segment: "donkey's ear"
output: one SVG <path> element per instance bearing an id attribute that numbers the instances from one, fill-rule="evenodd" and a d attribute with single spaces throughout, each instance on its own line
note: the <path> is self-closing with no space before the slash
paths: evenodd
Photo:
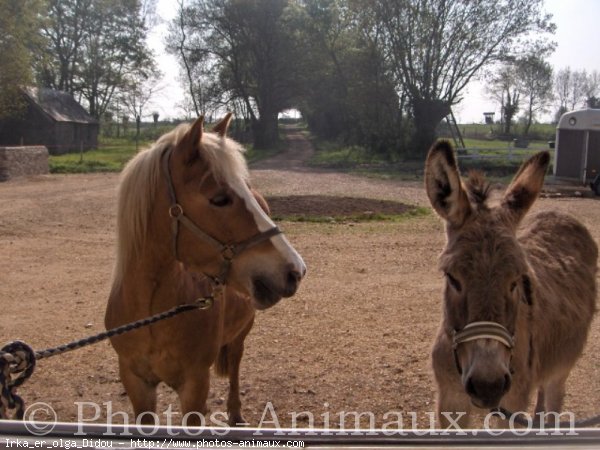
<path id="1" fill-rule="evenodd" d="M 453 149 L 450 143 L 445 140 L 439 140 L 430 148 L 427 158 L 425 168 L 425 182 L 427 194 L 432 205 L 436 212 L 449 223 L 452 227 L 460 227 L 471 212 L 471 207 L 466 193 L 461 182 Z"/>
<path id="2" fill-rule="evenodd" d="M 501 203 L 502 207 L 508 214 L 509 219 L 516 225 L 524 216 L 537 198 L 543 186 L 545 174 L 549 165 L 550 157 L 548 150 L 538 153 L 522 164 L 519 170 L 513 179 L 506 192 Z"/>
<path id="3" fill-rule="evenodd" d="M 190 127 L 182 138 L 177 146 L 178 151 L 185 162 L 188 163 L 196 160 L 199 156 L 199 150 L 203 132 L 204 116 L 200 116 Z"/>
<path id="4" fill-rule="evenodd" d="M 228 112 L 225 117 L 214 126 L 213 131 L 217 133 L 222 137 L 226 136 L 227 131 L 230 125 L 232 117 L 232 113 Z"/>

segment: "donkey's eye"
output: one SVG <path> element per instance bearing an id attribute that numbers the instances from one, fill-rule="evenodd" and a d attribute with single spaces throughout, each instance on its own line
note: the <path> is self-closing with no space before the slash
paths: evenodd
<path id="1" fill-rule="evenodd" d="M 513 295 L 518 285 L 517 281 L 514 281 L 510 286 L 511 295 L 512 293 Z"/>
<path id="2" fill-rule="evenodd" d="M 212 198 L 211 197 L 210 202 L 213 206 L 220 207 L 224 207 L 229 205 L 233 202 L 231 198 L 228 194 L 224 193 L 219 193 Z"/>
<path id="3" fill-rule="evenodd" d="M 460 292 L 462 288 L 461 283 L 449 273 L 446 273 L 445 275 L 450 285 L 458 292 Z"/>

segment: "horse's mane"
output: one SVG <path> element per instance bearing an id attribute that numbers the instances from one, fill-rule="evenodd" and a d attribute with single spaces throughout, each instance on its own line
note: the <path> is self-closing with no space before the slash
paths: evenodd
<path id="1" fill-rule="evenodd" d="M 158 189 L 164 186 L 161 165 L 161 157 L 168 148 L 175 147 L 190 128 L 190 124 L 182 124 L 160 138 L 153 146 L 138 153 L 126 166 L 121 173 L 117 199 L 117 252 L 113 278 L 113 290 L 121 284 L 127 265 L 138 256 L 146 241 L 149 222 Z M 216 179 L 227 183 L 235 179 L 248 180 L 247 164 L 243 156 L 244 148 L 235 141 L 214 133 L 203 132 L 201 152 L 203 159 L 207 162 Z"/>

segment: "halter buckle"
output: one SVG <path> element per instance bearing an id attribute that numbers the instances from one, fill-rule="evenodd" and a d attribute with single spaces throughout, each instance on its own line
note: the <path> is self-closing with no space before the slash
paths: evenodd
<path id="1" fill-rule="evenodd" d="M 172 218 L 176 219 L 183 215 L 183 210 L 180 204 L 175 203 L 169 207 L 169 216 Z"/>
<path id="2" fill-rule="evenodd" d="M 232 260 L 235 256 L 235 251 L 234 246 L 230 245 L 225 245 L 221 253 L 223 258 L 228 261 Z"/>
<path id="3" fill-rule="evenodd" d="M 198 309 L 202 310 L 206 310 L 212 307 L 212 306 L 214 302 L 214 298 L 212 296 L 210 297 L 197 298 L 196 302 Z"/>

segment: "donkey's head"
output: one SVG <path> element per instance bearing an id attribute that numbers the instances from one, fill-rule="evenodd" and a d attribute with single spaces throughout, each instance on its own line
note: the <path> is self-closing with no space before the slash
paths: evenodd
<path id="1" fill-rule="evenodd" d="M 426 162 L 425 177 L 427 194 L 434 209 L 446 222 L 447 244 L 440 258 L 440 267 L 446 277 L 444 323 L 447 332 L 453 339 L 455 360 L 464 388 L 475 406 L 488 408 L 497 406 L 511 384 L 511 355 L 520 304 L 532 304 L 532 295 L 527 260 L 516 236 L 517 226 L 537 197 L 542 187 L 545 173 L 549 162 L 549 154 L 545 152 L 538 153 L 522 165 L 507 190 L 495 205 L 489 203 L 490 187 L 480 174 L 472 174 L 465 184 L 461 181 L 452 147 L 447 141 L 439 141 L 431 148 Z"/>

